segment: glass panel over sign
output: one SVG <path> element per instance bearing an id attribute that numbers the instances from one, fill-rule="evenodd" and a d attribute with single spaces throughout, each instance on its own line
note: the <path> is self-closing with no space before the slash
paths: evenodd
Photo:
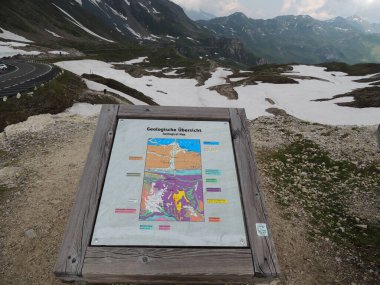
<path id="1" fill-rule="evenodd" d="M 120 119 L 117 128 L 92 239 L 92 245 L 105 246 L 200 246 L 223 247 L 246 247 L 247 241 L 229 123 L 208 121 L 180 121 L 162 120 Z"/>

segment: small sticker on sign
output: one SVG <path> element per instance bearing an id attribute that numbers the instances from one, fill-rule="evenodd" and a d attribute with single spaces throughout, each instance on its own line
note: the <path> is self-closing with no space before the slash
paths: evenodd
<path id="1" fill-rule="evenodd" d="M 267 225 L 264 223 L 256 223 L 256 228 L 258 236 L 263 237 L 267 237 L 268 235 Z"/>

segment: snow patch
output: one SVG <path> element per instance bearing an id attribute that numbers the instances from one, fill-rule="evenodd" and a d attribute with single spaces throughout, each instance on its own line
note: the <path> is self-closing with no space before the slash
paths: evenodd
<path id="1" fill-rule="evenodd" d="M 150 12 L 150 11 L 145 5 L 140 2 L 139 1 L 139 5 L 145 9 L 146 9 L 149 14 Z"/>
<path id="2" fill-rule="evenodd" d="M 0 46 L 4 46 L 19 47 L 24 47 L 29 45 L 30 44 L 15 42 L 6 42 L 0 41 Z"/>
<path id="3" fill-rule="evenodd" d="M 175 39 L 179 39 L 178 38 L 168 35 L 166 35 L 167 38 L 175 40 Z"/>
<path id="4" fill-rule="evenodd" d="M 164 74 L 168 76 L 175 76 L 179 75 L 177 72 L 177 70 L 172 70 L 174 71 L 165 72 Z"/>
<path id="5" fill-rule="evenodd" d="M 140 57 L 138 58 L 122 62 L 117 62 L 111 64 L 116 64 L 131 65 L 145 62 L 149 62 L 148 57 Z"/>
<path id="6" fill-rule="evenodd" d="M 100 113 L 102 105 L 94 105 L 87 103 L 75 103 L 73 106 L 65 110 L 65 112 L 72 114 L 80 115 L 84 117 L 89 117 L 97 115 Z"/>
<path id="7" fill-rule="evenodd" d="M 122 92 L 108 87 L 109 86 L 85 79 L 84 80 L 85 82 L 88 88 L 88 89 L 100 92 L 103 92 L 104 90 L 105 89 L 110 92 L 117 94 L 133 103 L 133 104 L 138 105 L 147 105 L 147 104 L 143 102 L 136 99 L 135 98 L 123 93 Z"/>
<path id="8" fill-rule="evenodd" d="M 55 50 L 57 51 L 51 51 L 47 52 L 50 54 L 59 55 L 69 55 L 69 53 L 65 51 L 61 51 Z"/>
<path id="9" fill-rule="evenodd" d="M 205 87 L 208 88 L 214 86 L 225 84 L 226 84 L 226 79 L 228 76 L 234 74 L 230 70 L 222 68 L 217 68 L 212 75 L 212 77 L 205 82 Z"/>
<path id="10" fill-rule="evenodd" d="M 128 20 L 128 18 L 114 9 L 110 6 L 106 4 L 107 7 L 111 10 L 113 14 L 121 18 L 126 21 Z"/>
<path id="11" fill-rule="evenodd" d="M 245 108 L 249 119 L 254 119 L 260 116 L 270 116 L 265 110 L 271 107 L 282 109 L 289 114 L 301 119 L 308 121 L 331 125 L 374 125 L 380 123 L 380 113 L 379 108 L 366 108 L 362 109 L 338 106 L 334 103 L 339 100 L 318 102 L 312 100 L 324 98 L 331 98 L 335 95 L 348 93 L 354 89 L 367 87 L 370 83 L 359 83 L 353 81 L 364 77 L 355 77 L 336 72 L 326 72 L 322 67 L 308 66 L 294 66 L 294 73 L 301 75 L 322 78 L 329 81 L 313 80 L 306 80 L 296 79 L 300 84 L 277 84 L 261 83 L 257 85 L 234 87 L 239 96 L 238 100 L 230 100 L 216 92 L 208 89 L 209 87 L 226 83 L 225 78 L 233 72 L 226 69 L 217 68 L 210 79 L 202 86 L 197 86 L 198 82 L 194 79 L 174 78 L 159 78 L 153 75 L 136 78 L 128 74 L 123 70 L 114 69 L 111 64 L 99 61 L 88 60 L 72 61 L 56 63 L 61 67 L 79 75 L 86 73 L 90 70 L 95 74 L 116 80 L 141 92 L 150 97 L 161 106 L 188 106 L 211 107 Z M 271 98 L 276 104 L 271 105 L 265 98 Z M 346 97 L 345 101 L 350 100 Z"/>
<path id="12" fill-rule="evenodd" d="M 79 22 L 75 19 L 69 14 L 61 8 L 55 4 L 53 3 L 52 3 L 53 5 L 68 17 L 67 19 L 74 24 L 88 33 L 100 39 L 111 43 L 115 43 L 114 41 L 107 39 L 95 33 L 84 26 Z M 93 2 L 92 0 L 91 2 Z"/>
<path id="13" fill-rule="evenodd" d="M 94 5 L 99 7 L 99 4 L 97 4 L 101 2 L 101 0 L 89 0 L 90 2 L 94 4 Z"/>
<path id="14" fill-rule="evenodd" d="M 16 49 L 10 46 L 1 46 L 0 44 L 0 58 L 7 57 L 12 57 L 16 55 L 37 55 L 41 54 L 41 52 L 35 51 L 27 51 L 19 49 Z"/>
<path id="15" fill-rule="evenodd" d="M 239 77 L 237 78 L 229 78 L 231 82 L 235 82 L 249 78 L 247 77 Z"/>
<path id="16" fill-rule="evenodd" d="M 63 37 L 47 29 L 44 30 L 49 33 L 55 37 L 59 38 L 63 38 Z"/>
<path id="17" fill-rule="evenodd" d="M 20 36 L 16 34 L 6 30 L 0 27 L 0 38 L 17 41 L 30 43 L 34 41 L 29 40 L 24 37 Z"/>
<path id="18" fill-rule="evenodd" d="M 140 38 L 141 38 L 141 35 L 132 29 L 131 27 L 127 26 L 126 25 L 127 28 L 135 37 Z"/>

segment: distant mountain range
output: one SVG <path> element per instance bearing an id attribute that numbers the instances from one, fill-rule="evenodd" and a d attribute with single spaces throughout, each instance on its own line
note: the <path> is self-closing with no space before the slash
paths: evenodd
<path id="1" fill-rule="evenodd" d="M 196 11 L 198 10 L 190 10 L 184 9 L 185 12 L 187 16 L 191 19 L 195 21 L 202 20 L 210 20 L 214 18 L 216 18 L 216 16 L 210 13 L 206 12 L 202 10 Z"/>
<path id="2" fill-rule="evenodd" d="M 199 21 L 197 22 L 218 36 L 235 37 L 239 39 L 249 51 L 268 62 L 285 63 L 291 62 L 314 63 L 329 61 L 342 61 L 350 63 L 363 62 L 380 62 L 380 34 L 377 25 L 372 25 L 356 17 L 345 19 L 340 17 L 327 21 L 320 21 L 308 16 L 280 16 L 273 19 L 265 20 L 255 20 L 247 17 L 242 13 L 236 13 L 230 16 L 217 18 L 207 21 Z"/>
<path id="3" fill-rule="evenodd" d="M 167 0 L 3 0 L 0 3 L 0 27 L 21 35 L 41 45 L 52 47 L 69 46 L 84 51 L 91 49 L 116 49 L 141 45 L 153 48 L 174 48 L 181 54 L 191 57 L 207 57 L 219 60 L 223 59 L 248 65 L 259 63 L 286 63 L 290 62 L 309 63 L 318 63 L 326 61 L 343 61 L 348 63 L 365 62 L 380 62 L 380 25 L 369 23 L 358 17 L 338 18 L 327 21 L 320 21 L 307 16 L 283 16 L 268 20 L 253 20 L 239 12 L 227 17 L 213 18 L 213 16 L 202 11 L 196 14 L 188 10 L 186 14 L 181 7 Z M 189 17 L 204 20 L 193 21 Z"/>
<path id="4" fill-rule="evenodd" d="M 350 26 L 357 29 L 358 30 L 365 33 L 375 33 L 380 34 L 380 23 L 371 23 L 363 19 L 359 16 L 353 16 L 343 19 L 342 20 L 341 16 L 329 21 L 335 22 L 338 21 L 347 21 Z"/>

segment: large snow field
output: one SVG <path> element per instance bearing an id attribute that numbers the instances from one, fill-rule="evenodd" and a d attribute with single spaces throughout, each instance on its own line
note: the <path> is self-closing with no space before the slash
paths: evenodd
<path id="1" fill-rule="evenodd" d="M 226 83 L 226 76 L 233 73 L 227 69 L 219 68 L 213 73 L 211 78 L 202 86 L 196 86 L 198 82 L 194 79 L 168 78 L 159 78 L 155 76 L 144 76 L 140 78 L 132 77 L 123 70 L 115 70 L 112 64 L 93 60 L 59 62 L 57 65 L 78 75 L 85 73 L 91 73 L 116 80 L 139 91 L 152 98 L 159 104 L 165 106 L 193 106 L 245 108 L 248 118 L 252 119 L 262 116 L 270 116 L 265 110 L 272 107 L 283 109 L 289 114 L 307 121 L 333 125 L 372 125 L 380 123 L 380 108 L 366 108 L 362 109 L 338 106 L 334 103 L 351 101 L 351 98 L 342 98 L 330 101 L 316 102 L 311 100 L 332 97 L 339 94 L 344 94 L 354 89 L 368 87 L 369 83 L 358 83 L 352 81 L 364 77 L 352 77 L 339 72 L 325 72 L 324 68 L 312 66 L 294 66 L 293 75 L 317 77 L 324 80 L 308 79 L 296 79 L 300 84 L 277 84 L 261 83 L 257 85 L 240 86 L 235 88 L 239 95 L 239 100 L 230 100 L 215 91 L 211 91 L 207 88 L 217 85 Z M 130 96 L 123 96 L 135 103 L 140 103 L 136 99 L 132 101 Z M 94 83 L 86 81 L 89 88 L 94 87 Z M 273 100 L 275 105 L 269 103 L 266 98 Z M 107 87 L 96 85 L 98 90 Z"/>

